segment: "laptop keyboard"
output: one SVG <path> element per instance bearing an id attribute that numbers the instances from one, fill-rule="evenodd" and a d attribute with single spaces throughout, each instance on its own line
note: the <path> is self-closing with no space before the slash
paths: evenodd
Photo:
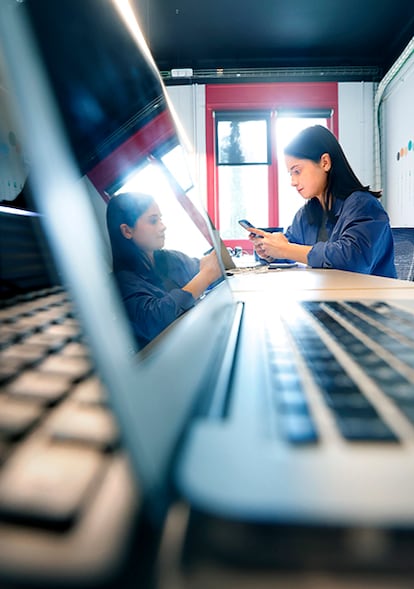
<path id="1" fill-rule="evenodd" d="M 12 299 L 0 307 L 1 332 L 0 337 L 0 578 L 48 587 L 59 587 L 59 580 L 67 586 L 79 586 L 83 578 L 94 583 L 93 587 L 108 586 L 102 581 L 113 575 L 123 561 L 136 519 L 138 493 L 120 444 L 117 426 L 106 404 L 105 390 L 94 371 L 93 364 L 67 294 L 62 288 L 53 288 Z"/>
<path id="2" fill-rule="evenodd" d="M 309 386 L 317 391 L 317 396 L 327 408 L 334 422 L 337 433 L 347 442 L 398 443 L 406 435 L 413 437 L 414 411 L 414 315 L 381 302 L 311 302 L 302 303 L 283 316 L 278 327 L 269 323 L 267 331 L 267 342 L 271 355 L 271 373 L 273 396 L 280 419 L 280 429 L 287 440 L 294 444 L 314 444 L 320 440 L 321 435 L 309 397 Z M 398 430 L 401 423 L 404 429 L 402 435 Z"/>
<path id="3" fill-rule="evenodd" d="M 60 287 L 16 297 L 0 306 L 0 585 L 11 580 L 10 587 L 21 586 L 49 588 L 109 587 L 108 579 L 115 579 L 113 587 L 120 583 L 117 576 L 131 553 L 131 539 L 136 531 L 139 494 L 121 445 L 116 424 L 106 402 L 105 390 L 95 371 L 89 351 L 67 293 Z M 315 409 L 315 399 L 324 405 L 338 436 L 346 442 L 400 444 L 407 435 L 414 441 L 414 315 L 381 302 L 329 302 L 311 301 L 294 305 L 281 316 L 268 319 L 267 344 L 270 353 L 272 396 L 277 409 L 278 429 L 289 443 L 302 447 L 322 443 L 325 433 Z"/>

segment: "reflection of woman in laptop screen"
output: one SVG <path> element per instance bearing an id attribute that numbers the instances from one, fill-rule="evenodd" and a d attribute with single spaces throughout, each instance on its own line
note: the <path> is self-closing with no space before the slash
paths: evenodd
<path id="1" fill-rule="evenodd" d="M 108 203 L 106 219 L 112 249 L 113 269 L 135 336 L 140 347 L 144 346 L 160 333 L 177 318 L 193 306 L 211 284 L 221 277 L 221 270 L 214 251 L 201 259 L 192 258 L 179 251 L 162 249 L 164 245 L 166 227 L 162 220 L 160 209 L 152 196 L 146 194 L 126 192 L 113 197 Z"/>
<path id="2" fill-rule="evenodd" d="M 305 129 L 296 136 L 284 150 L 287 168 L 291 178 L 291 184 L 307 202 L 296 214 L 286 233 L 269 233 L 257 230 L 250 237 L 259 256 L 269 261 L 275 258 L 288 258 L 315 268 L 331 268 L 395 278 L 393 239 L 388 216 L 379 200 L 381 193 L 372 191 L 358 180 L 351 168 L 335 136 L 325 127 L 317 125 Z"/>

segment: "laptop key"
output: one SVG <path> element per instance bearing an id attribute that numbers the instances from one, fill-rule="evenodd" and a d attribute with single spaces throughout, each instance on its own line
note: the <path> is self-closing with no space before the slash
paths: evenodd
<path id="1" fill-rule="evenodd" d="M 346 439 L 354 441 L 390 441 L 398 441 L 398 438 L 384 422 L 383 420 L 378 417 L 371 417 L 367 418 L 359 416 L 351 416 L 337 415 L 337 424 L 342 434 Z"/>
<path id="2" fill-rule="evenodd" d="M 86 379 L 76 384 L 73 389 L 72 398 L 81 404 L 101 405 L 106 406 L 107 402 L 107 396 L 103 385 L 99 379 L 95 376 L 91 376 Z"/>
<path id="3" fill-rule="evenodd" d="M 69 392 L 71 384 L 70 379 L 65 375 L 44 372 L 40 372 L 35 370 L 27 370 L 7 385 L 7 393 L 21 397 L 27 397 L 41 400 L 45 403 L 51 404 L 56 402 Z"/>
<path id="4" fill-rule="evenodd" d="M 303 414 L 295 412 L 288 412 L 283 416 L 282 428 L 287 441 L 294 444 L 304 444 L 313 443 L 318 440 L 318 434 L 313 421 L 309 414 Z"/>
<path id="5" fill-rule="evenodd" d="M 0 384 L 11 380 L 15 375 L 17 373 L 25 366 L 25 362 L 18 358 L 10 359 L 6 361 L 6 360 L 0 358 Z"/>
<path id="6" fill-rule="evenodd" d="M 98 406 L 92 406 L 82 405 L 75 403 L 68 403 L 63 406 L 52 416 L 46 427 L 52 438 L 58 440 L 68 440 L 94 446 L 103 450 L 108 450 L 112 449 L 117 445 L 119 438 L 118 431 L 114 420 L 111 414 L 106 410 Z"/>
<path id="7" fill-rule="evenodd" d="M 38 421 L 44 412 L 42 405 L 35 403 L 23 402 L 5 395 L 0 397 L 0 438 L 10 440 L 19 438 L 28 432 Z"/>
<path id="8" fill-rule="evenodd" d="M 0 353 L 1 360 L 7 363 L 10 360 L 20 359 L 28 364 L 32 364 L 40 360 L 44 357 L 47 352 L 47 346 L 43 345 L 35 344 L 19 343 L 11 346 L 1 352 Z"/>
<path id="9" fill-rule="evenodd" d="M 88 359 L 80 357 L 74 357 L 57 354 L 58 355 L 49 356 L 37 366 L 37 370 L 47 373 L 55 373 L 76 380 L 86 376 L 91 370 L 91 365 Z"/>
<path id="10" fill-rule="evenodd" d="M 66 527 L 74 521 L 82 508 L 90 490 L 105 466 L 105 456 L 89 447 L 80 447 L 68 444 L 38 443 L 32 442 L 22 446 L 5 463 L 0 478 L 0 514 L 10 520 L 32 522 L 54 527 Z"/>
<path id="11" fill-rule="evenodd" d="M 312 444 L 318 441 L 318 431 L 312 415 L 309 408 L 302 381 L 298 373 L 298 369 L 293 355 L 289 349 L 289 345 L 286 338 L 282 334 L 282 326 L 278 325 L 276 341 L 274 340 L 271 326 L 270 325 L 267 334 L 270 362 L 270 374 L 274 400 L 280 425 L 279 430 L 286 441 L 293 444 Z"/>

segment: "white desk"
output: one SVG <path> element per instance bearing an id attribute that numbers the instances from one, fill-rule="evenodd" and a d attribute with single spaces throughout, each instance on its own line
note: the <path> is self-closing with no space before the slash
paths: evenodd
<path id="1" fill-rule="evenodd" d="M 244 271 L 229 277 L 229 283 L 236 297 L 245 300 L 258 293 L 262 296 L 295 299 L 343 299 L 347 297 L 362 299 L 383 298 L 414 298 L 414 282 L 407 281 L 329 269 L 314 269 L 304 266 L 299 266 L 293 268 L 270 270 L 266 267 L 260 267 L 256 270 Z"/>
<path id="2" fill-rule="evenodd" d="M 184 536 L 187 517 L 186 507 L 179 505 L 170 511 L 161 549 L 159 589 L 412 589 L 414 585 L 413 575 L 381 574 L 361 574 L 341 571 L 335 572 L 324 570 L 310 571 L 304 570 L 296 571 L 242 570 L 213 562 L 203 564 L 190 574 L 183 573 L 179 564 L 181 544 Z M 280 270 L 268 270 L 262 267 L 256 271 L 245 272 L 229 277 L 230 284 L 236 298 L 245 301 L 251 300 L 259 301 L 266 297 L 276 300 L 283 298 L 300 300 L 333 299 L 377 299 L 381 298 L 414 300 L 414 282 L 405 281 L 334 270 L 317 270 L 302 266 Z"/>

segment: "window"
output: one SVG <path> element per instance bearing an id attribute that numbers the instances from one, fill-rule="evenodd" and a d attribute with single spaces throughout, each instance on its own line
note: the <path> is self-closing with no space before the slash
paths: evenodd
<path id="1" fill-rule="evenodd" d="M 247 236 L 244 231 L 238 224 L 238 219 L 245 218 L 267 218 L 268 204 L 268 167 L 270 163 L 270 114 L 239 113 L 223 113 L 216 116 L 216 159 L 218 167 L 218 180 L 220 192 L 219 225 L 222 239 L 243 239 Z"/>
<path id="2" fill-rule="evenodd" d="M 303 128 L 313 124 L 324 124 L 337 135 L 337 83 L 268 83 L 262 84 L 207 85 L 206 90 L 206 134 L 208 213 L 228 246 L 240 245 L 246 250 L 251 251 L 251 245 L 244 230 L 238 224 L 238 219 L 246 218 L 258 227 L 287 227 L 303 201 L 290 185 L 290 179 L 285 169 L 283 149 L 287 142 Z"/>

